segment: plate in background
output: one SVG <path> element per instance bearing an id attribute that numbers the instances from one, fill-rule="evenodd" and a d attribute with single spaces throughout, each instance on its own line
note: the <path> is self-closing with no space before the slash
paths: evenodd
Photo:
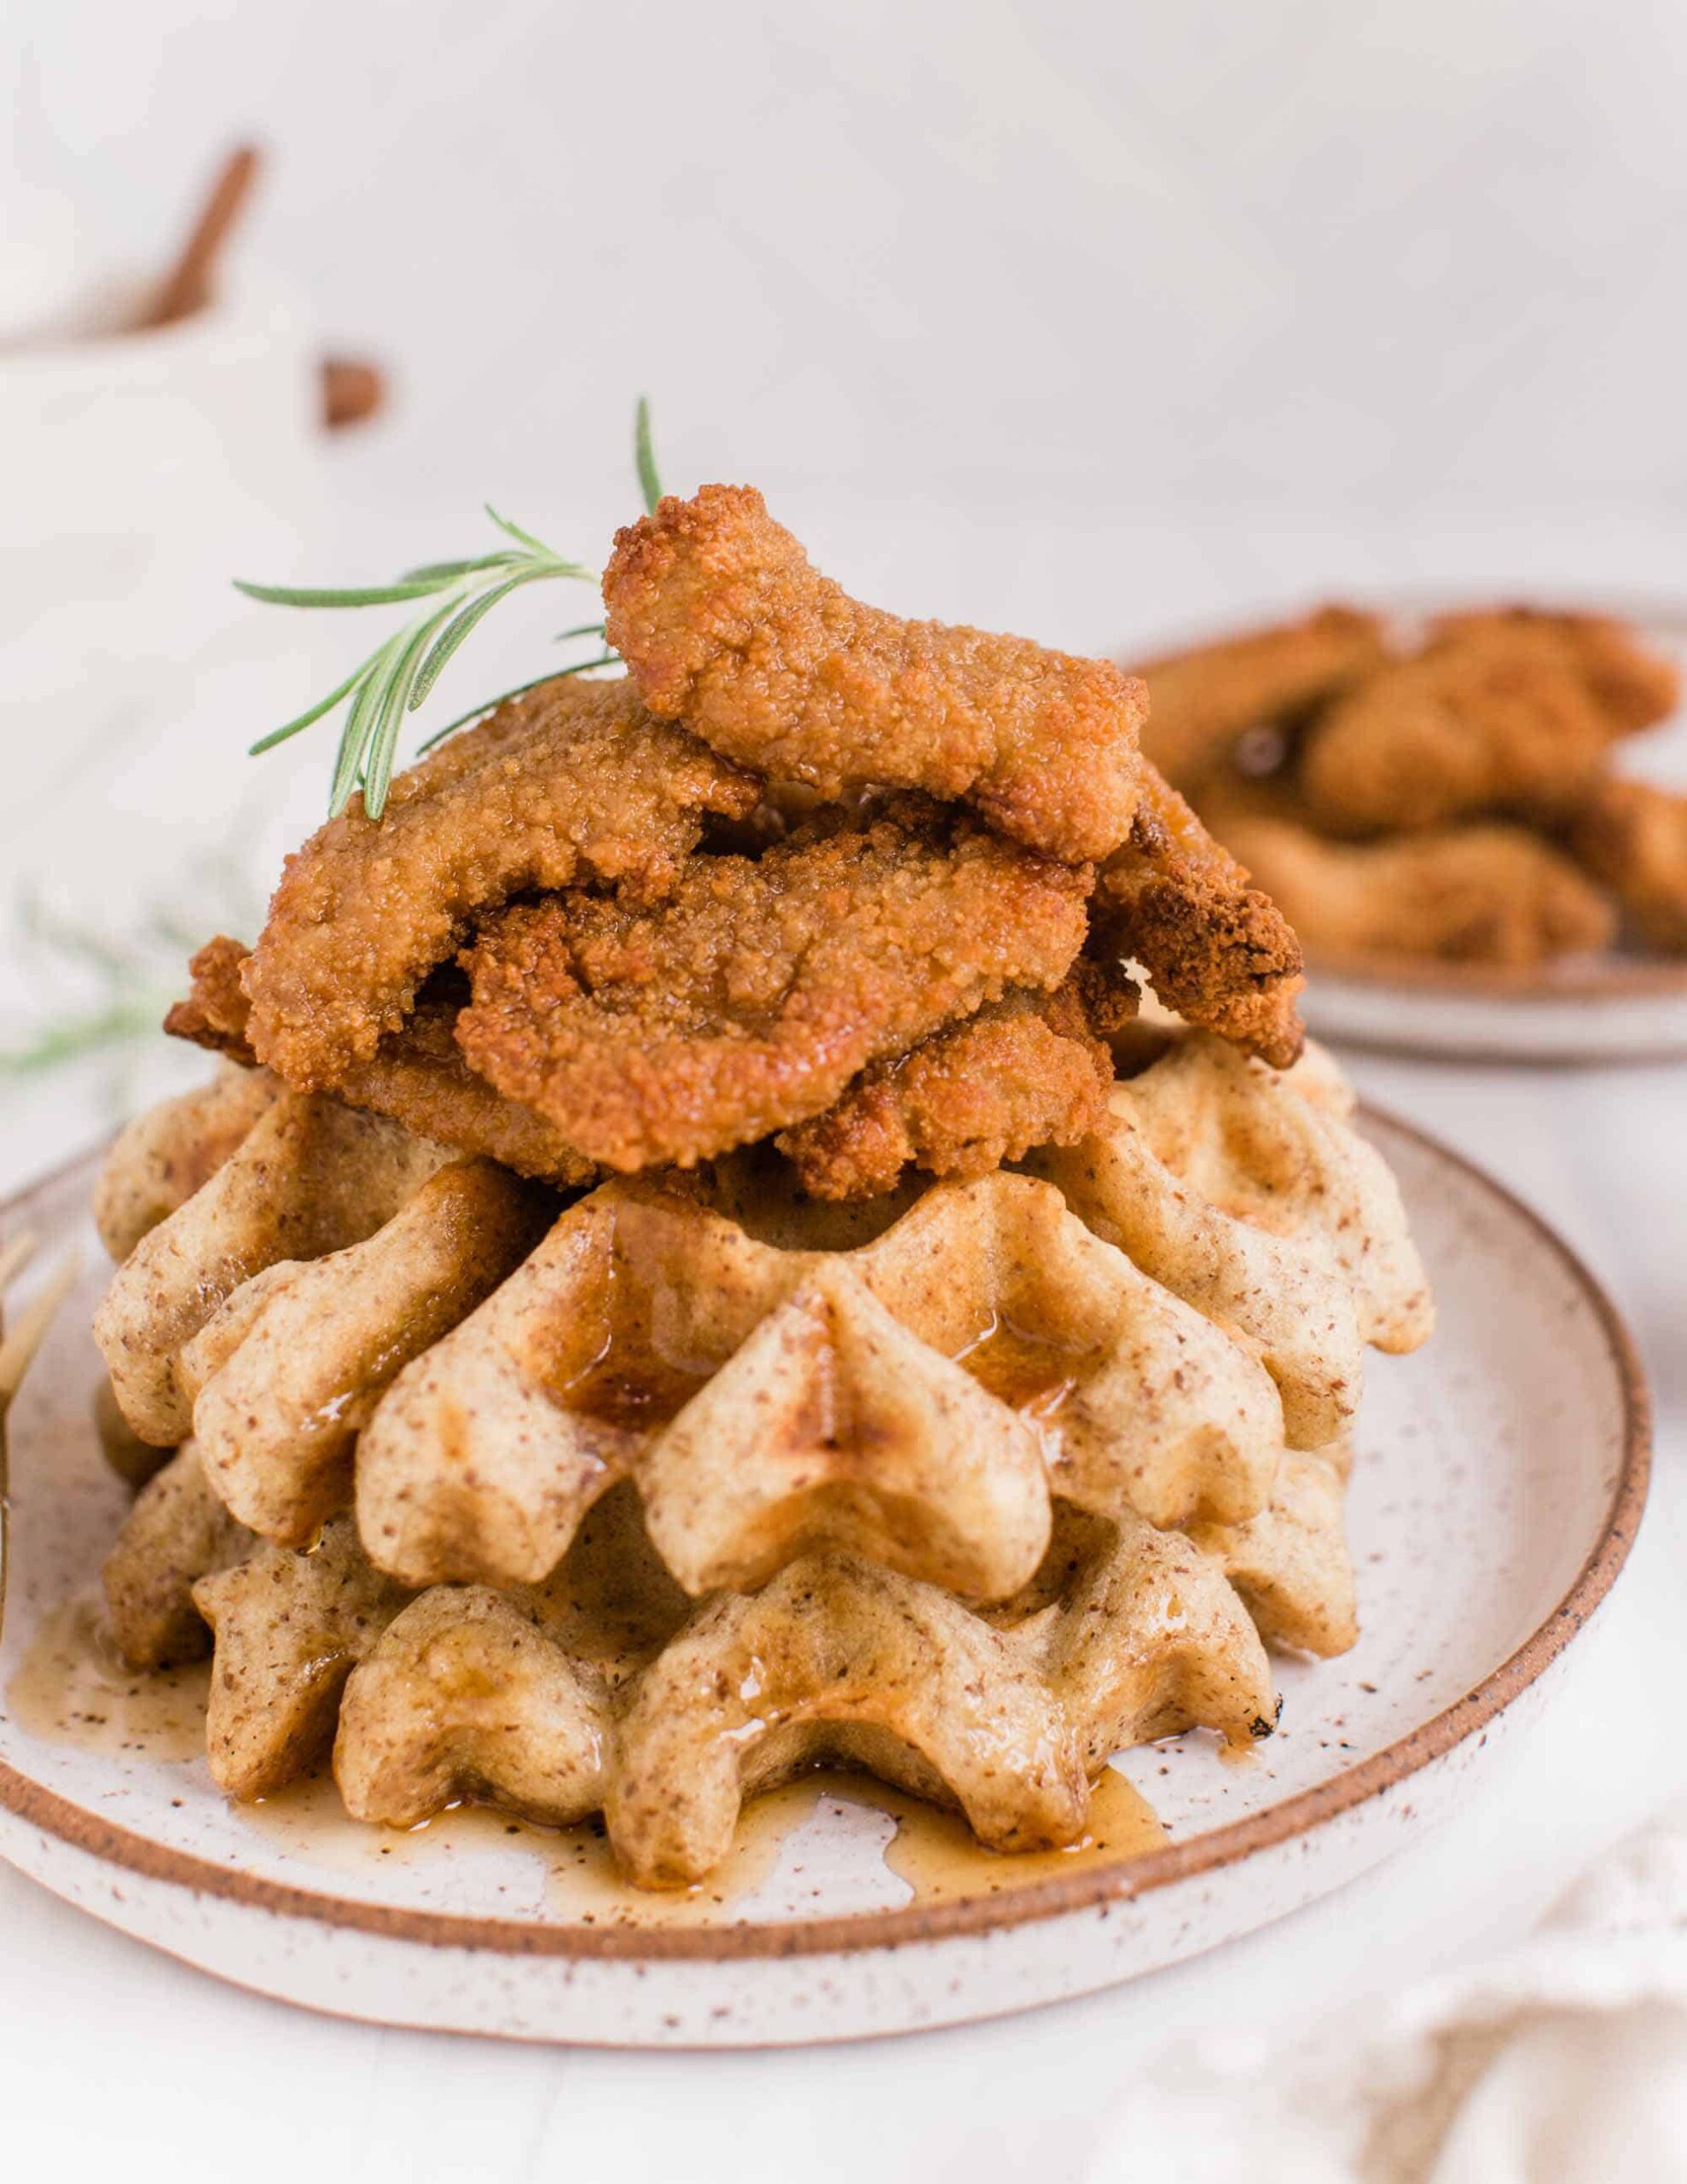
<path id="1" fill-rule="evenodd" d="M 1249 1758 L 1230 1763 L 1199 1733 L 1123 1755 L 1120 1769 L 1158 1809 L 1172 1840 L 1138 1856 L 1087 1852 L 1023 1862 L 985 1855 L 902 1877 L 896 1801 L 847 1783 L 833 1796 L 787 1792 L 782 1831 L 756 1830 L 734 1885 L 655 1900 L 649 1925 L 624 1925 L 629 1904 L 570 1865 L 582 1840 L 475 1815 L 406 1835 L 333 1821 L 320 1797 L 287 1794 L 256 1811 L 230 1808 L 208 1779 L 189 1676 L 167 1688 L 107 1664 L 76 1724 L 42 1705 L 43 1664 L 90 1592 L 127 1504 L 90 1421 L 101 1370 L 86 1326 L 104 1274 L 85 1211 L 96 1158 L 45 1181 L 0 1212 L 0 1223 L 86 1242 L 89 1274 L 49 1339 L 10 1418 L 14 1563 L 0 1665 L 0 1855 L 93 1916 L 220 1977 L 312 2007 L 379 2022 L 595 2044 L 729 2047 L 835 2040 L 958 2023 L 1087 1992 L 1201 1952 L 1307 1904 L 1389 1855 L 1452 1808 L 1549 1697 L 1574 1637 L 1620 1570 L 1644 1501 L 1649 1458 L 1644 1391 L 1630 1342 L 1609 1299 L 1551 1230 L 1482 1173 L 1400 1123 L 1367 1114 L 1365 1126 L 1394 1165 L 1440 1303 L 1440 1331 L 1416 1357 L 1372 1361 L 1349 1509 L 1364 1635 L 1336 1662 L 1280 1661 L 1283 1726 Z"/>
<path id="2" fill-rule="evenodd" d="M 1687 1056 L 1687 961 L 1616 950 L 1530 968 L 1383 957 L 1310 958 L 1302 1013 L 1311 1032 L 1321 1038 L 1400 1053 L 1482 1060 L 1566 1064 Z M 1687 667 L 1687 606 L 1649 595 L 1568 597 L 1555 590 L 1541 603 L 1618 617 Z M 1619 741 L 1620 770 L 1687 793 L 1687 712 L 1686 708 L 1666 723 Z M 1379 599 L 1356 594 L 1354 601 L 1396 621 L 1403 635 L 1436 614 L 1533 595 L 1534 587 L 1481 590 L 1389 592 Z M 1216 640 L 1235 624 L 1139 648 L 1139 656 Z"/>

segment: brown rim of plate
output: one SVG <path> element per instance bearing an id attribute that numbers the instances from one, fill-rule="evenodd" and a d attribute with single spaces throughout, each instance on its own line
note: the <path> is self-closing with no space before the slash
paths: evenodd
<path id="1" fill-rule="evenodd" d="M 1595 1313 L 1616 1374 L 1625 1423 L 1616 1488 L 1597 1540 L 1566 1595 L 1519 1648 L 1465 1695 L 1401 1739 L 1336 1777 L 1252 1815 L 1159 1850 L 1026 1885 L 1023 1889 L 853 1916 L 678 1931 L 633 1926 L 593 1928 L 409 1910 L 273 1882 L 149 1841 L 45 1790 L 0 1759 L 0 1807 L 93 1856 L 129 1871 L 252 1908 L 409 1943 L 519 1955 L 617 1960 L 782 1959 L 930 1943 L 1086 1911 L 1200 1877 L 1290 1840 L 1401 1783 L 1483 1728 L 1548 1670 L 1604 1598 L 1626 1561 L 1645 1504 L 1652 1450 L 1648 1387 L 1632 1335 L 1613 1301 L 1575 1252 L 1538 1213 L 1474 1162 L 1388 1112 L 1362 1102 L 1359 1111 L 1465 1173 L 1522 1220 L 1568 1270 Z M 72 1161 L 0 1205 L 0 1217 L 80 1164 Z"/>

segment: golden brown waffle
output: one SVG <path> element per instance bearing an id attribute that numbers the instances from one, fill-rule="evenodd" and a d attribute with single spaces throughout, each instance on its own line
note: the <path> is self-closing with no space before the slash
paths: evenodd
<path id="1" fill-rule="evenodd" d="M 265 1414 L 255 1431 L 308 1442 L 316 1465 L 328 1469 L 345 1451 L 373 1401 L 403 1362 L 471 1309 L 523 1257 L 555 1205 L 550 1194 L 485 1160 L 467 1159 L 324 1095 L 301 1095 L 260 1078 L 267 1097 L 235 1143 L 232 1127 L 214 1145 L 224 1155 L 191 1196 L 164 1215 L 164 1155 L 175 1130 L 192 1131 L 195 1112 L 187 1102 L 130 1128 L 113 1149 L 97 1195 L 113 1233 L 152 1220 L 120 1266 L 96 1318 L 95 1332 L 122 1414 L 142 1438 L 168 1446 L 188 1435 L 200 1396 L 216 1380 L 212 1405 L 241 1399 L 241 1373 L 258 1373 Z M 227 1438 L 212 1430 L 206 1461 L 221 1464 Z M 230 1095 L 214 1111 L 219 1130 L 229 1121 Z M 373 1240 L 374 1250 L 350 1257 L 351 1247 Z M 246 1438 L 244 1415 L 230 1427 Z M 228 1379 L 237 1350 L 245 1362 Z"/>
<path id="2" fill-rule="evenodd" d="M 1154 1064 L 1113 1090 L 1110 1126 L 1073 1148 L 1046 1147 L 1027 1164 L 1058 1186 L 1076 1213 L 1160 1283 L 1189 1302 L 1261 1360 L 1278 1388 L 1290 1447 L 1317 1449 L 1343 1434 L 1359 1407 L 1365 1345 L 1398 1354 L 1417 1348 L 1433 1329 L 1433 1304 L 1393 1177 L 1381 1157 L 1349 1124 L 1326 1057 L 1318 1057 L 1306 1097 L 1294 1073 L 1272 1072 L 1215 1038 L 1174 1039 Z"/>
<path id="3" fill-rule="evenodd" d="M 852 1205 L 805 1201 L 774 1155 L 738 1156 L 697 1176 L 617 1180 L 568 1204 L 484 1160 L 460 1159 L 324 1098 L 228 1081 L 122 1140 L 102 1189 L 118 1235 L 151 1223 L 112 1283 L 99 1330 L 125 1414 L 151 1441 L 194 1438 L 144 1490 L 107 1570 L 114 1634 L 137 1664 L 188 1657 L 216 1632 L 208 1740 L 213 1775 L 234 1796 L 267 1795 L 328 1748 L 351 1813 L 403 1826 L 464 1796 L 559 1823 L 601 1809 L 627 1870 L 651 1885 L 695 1879 L 723 1854 L 742 1798 L 824 1758 L 959 1805 L 983 1840 L 1005 1849 L 1069 1842 L 1082 1831 L 1088 1780 L 1118 1747 L 1198 1724 L 1236 1742 L 1269 1731 L 1277 1707 L 1263 1643 L 1333 1653 L 1355 1634 L 1341 1491 L 1364 1344 L 1408 1349 L 1429 1331 L 1429 1298 L 1392 1180 L 1347 1120 L 1351 1095 L 1318 1053 L 1287 1076 L 1243 1060 L 1211 1036 L 1136 1031 L 1103 1131 L 1034 1165 Z"/>
<path id="4" fill-rule="evenodd" d="M 299 1545 L 351 1503 L 374 1561 L 403 1582 L 538 1583 L 556 1566 L 590 1505 L 619 1477 L 636 1479 L 656 1546 L 687 1591 L 757 1585 L 811 1547 L 844 1548 L 979 1600 L 1005 1599 L 1028 1581 L 1047 1543 L 1055 1497 L 1105 1517 L 1243 1524 L 1265 1506 L 1284 1447 L 1319 1448 L 1343 1433 L 1357 1403 L 1364 1341 L 1408 1348 L 1428 1331 L 1428 1296 L 1387 1170 L 1345 1123 L 1282 1077 L 1198 1034 L 1176 1042 L 1115 1094 L 1108 1130 L 1040 1163 L 1052 1181 L 1002 1172 L 849 1211 L 809 1206 L 752 1162 L 728 1164 L 684 1193 L 646 1181 L 607 1184 L 569 1206 L 518 1267 L 541 1217 L 536 1193 L 484 1163 L 397 1164 L 386 1139 L 369 1143 L 371 1194 L 353 1211 L 341 1153 L 329 1173 L 332 1219 L 310 1199 L 304 1170 L 277 1176 L 278 1147 L 322 1125 L 322 1102 L 286 1095 L 201 1192 L 146 1238 L 114 1281 L 99 1325 L 119 1399 L 137 1430 L 163 1440 L 194 1430 L 209 1477 L 240 1519 L 281 1544 Z M 264 1268 L 277 1194 L 328 1254 Z"/>
<path id="5" fill-rule="evenodd" d="M 114 1261 L 125 1261 L 142 1237 L 194 1195 L 239 1147 L 282 1089 L 280 1081 L 267 1072 L 224 1065 L 210 1082 L 182 1096 L 161 1102 L 126 1126 L 102 1168 L 94 1193 L 93 1215 L 102 1241 Z"/>
<path id="6" fill-rule="evenodd" d="M 960 1806 L 981 1840 L 1001 1850 L 1054 1846 L 1082 1833 L 1089 1781 L 1116 1749 L 1202 1724 L 1238 1744 L 1270 1732 L 1278 1708 L 1260 1630 L 1277 1643 L 1330 1653 L 1352 1641 L 1352 1581 L 1341 1528 L 1340 1467 L 1321 1456 L 1292 1458 L 1281 1493 L 1259 1519 L 1201 1542 L 1128 1514 L 1116 1525 L 1064 1507 L 1033 1583 L 991 1611 L 844 1551 L 803 1554 L 760 1591 L 689 1601 L 650 1546 L 631 1488 L 617 1486 L 594 1506 L 558 1571 L 535 1588 L 433 1587 L 414 1596 L 373 1568 L 343 1519 L 305 1555 L 232 1533 L 189 1449 L 146 1488 L 107 1569 L 115 1631 L 138 1666 L 179 1658 L 196 1649 L 187 1598 L 216 1632 L 207 1741 L 213 1777 L 238 1798 L 272 1794 L 333 1748 L 335 1774 L 353 1816 L 408 1827 L 464 1797 L 562 1825 L 603 1810 L 617 1858 L 636 1882 L 663 1886 L 699 1879 L 728 1849 L 742 1800 L 822 1762 L 857 1766 L 935 1801 Z"/>

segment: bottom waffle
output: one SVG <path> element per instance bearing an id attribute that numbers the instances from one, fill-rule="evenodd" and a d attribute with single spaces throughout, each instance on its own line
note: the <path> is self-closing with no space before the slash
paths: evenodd
<path id="1" fill-rule="evenodd" d="M 347 1517 L 333 1520 L 308 1554 L 261 1542 L 235 1522 L 208 1485 L 191 1443 L 144 1489 L 106 1567 L 113 1632 L 136 1665 L 160 1665 L 214 1648 L 207 1745 L 213 1778 L 237 1798 L 269 1795 L 304 1772 L 327 1751 L 353 1816 L 409 1827 L 455 1801 L 484 1801 L 543 1823 L 570 1824 L 601 1811 L 618 1861 L 640 1885 L 683 1886 L 704 1876 L 728 1850 L 744 1800 L 821 1763 L 855 1767 L 964 1814 L 980 1841 L 1000 1851 L 1058 1847 L 1082 1837 L 1091 1781 L 1116 1750 L 1201 1725 L 1238 1745 L 1271 1733 L 1278 1709 L 1265 1644 L 1332 1654 L 1354 1641 L 1353 1580 L 1341 1522 L 1345 1459 L 1337 1450 L 1285 1455 L 1268 1507 L 1244 1523 L 1163 1532 L 1135 1514 L 1102 1520 L 1059 1502 L 1050 1548 L 1029 1586 L 989 1608 L 845 1552 L 801 1555 L 758 1590 L 688 1598 L 649 1544 L 636 1491 L 623 1483 L 594 1505 L 552 1576 L 535 1586 L 437 1585 L 413 1593 L 374 1567 Z"/>

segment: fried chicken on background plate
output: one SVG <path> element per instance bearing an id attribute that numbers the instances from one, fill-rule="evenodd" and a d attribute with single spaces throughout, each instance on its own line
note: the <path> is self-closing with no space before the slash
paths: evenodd
<path id="1" fill-rule="evenodd" d="M 1563 852 L 1522 828 L 1495 822 L 1432 829 L 1383 842 L 1333 843 L 1306 828 L 1280 820 L 1258 817 L 1237 821 L 1229 836 L 1311 947 L 1330 957 L 1384 956 L 1522 966 L 1609 944 L 1617 921 L 1610 905 Z"/>
<path id="2" fill-rule="evenodd" d="M 1687 952 L 1687 797 L 1640 781 L 1610 779 L 1599 784 L 1578 815 L 1567 836 L 1567 846 L 1587 872 L 1610 889 L 1630 924 L 1642 940 L 1667 953 Z"/>

